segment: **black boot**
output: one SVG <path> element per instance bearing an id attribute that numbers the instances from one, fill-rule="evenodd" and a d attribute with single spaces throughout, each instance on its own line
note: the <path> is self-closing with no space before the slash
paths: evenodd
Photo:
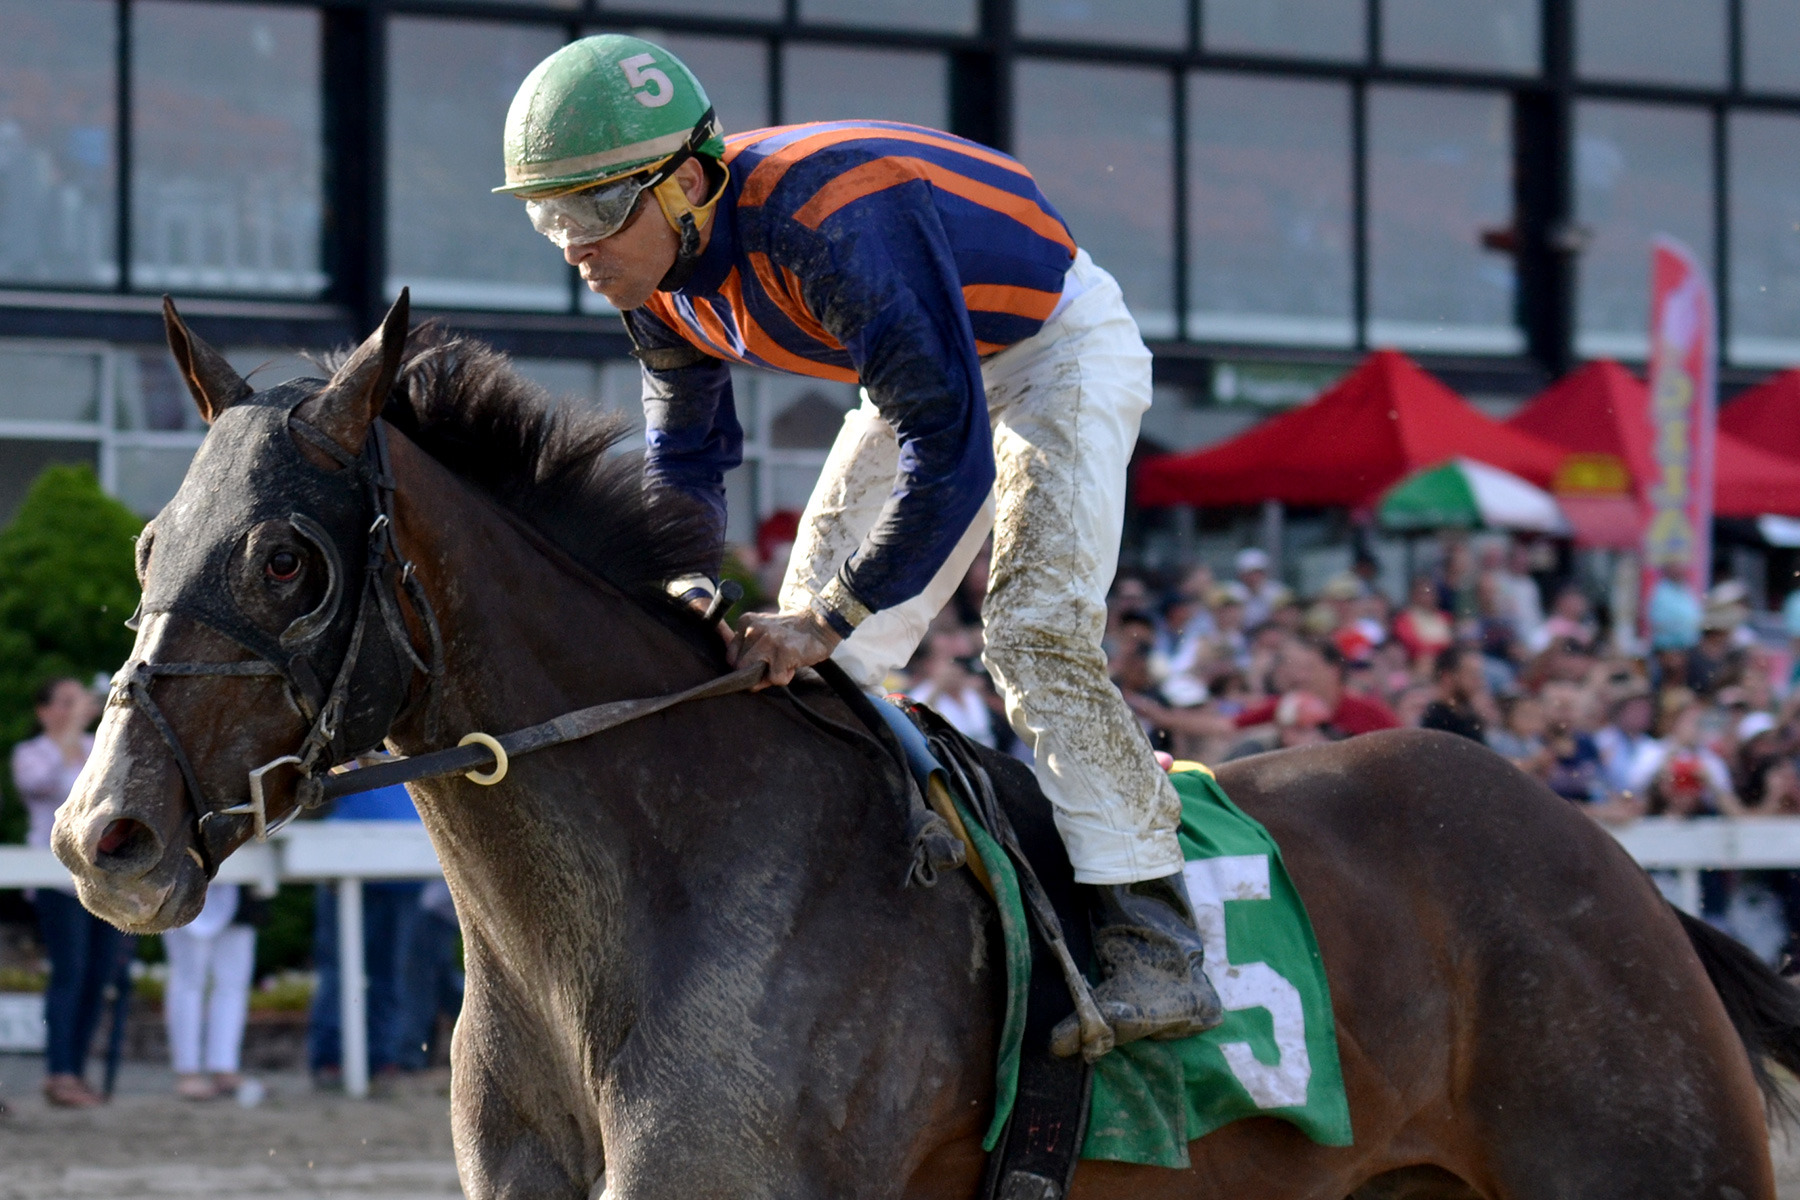
<path id="1" fill-rule="evenodd" d="M 1224 1015 L 1215 989 L 1202 970 L 1203 947 L 1181 873 L 1157 879 L 1122 885 L 1103 885 L 1095 887 L 1094 946 L 1105 978 L 1093 992 L 1102 1016 L 1114 1033 L 1116 1045 L 1140 1039 L 1170 1040 L 1188 1037 L 1219 1025 Z M 1081 1050 L 1080 1028 L 1073 1014 L 1056 1026 L 1051 1039 L 1052 1052 L 1067 1057 Z"/>

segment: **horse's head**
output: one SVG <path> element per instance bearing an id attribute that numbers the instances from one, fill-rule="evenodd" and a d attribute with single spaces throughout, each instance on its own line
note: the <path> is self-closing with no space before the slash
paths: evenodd
<path id="1" fill-rule="evenodd" d="M 415 660 L 400 601 L 410 570 L 398 562 L 387 514 L 391 488 L 377 416 L 395 383 L 406 335 L 407 301 L 404 294 L 383 324 L 328 381 L 300 379 L 258 393 L 164 303 L 169 345 L 210 430 L 179 490 L 138 541 L 137 566 L 144 590 L 132 657 L 116 675 L 90 760 L 56 819 L 52 844 L 90 910 L 131 931 L 155 931 L 181 924 L 195 916 L 217 864 L 252 835 L 298 811 L 307 777 L 380 742 L 405 701 Z M 252 771 L 280 763 L 252 781 Z"/>

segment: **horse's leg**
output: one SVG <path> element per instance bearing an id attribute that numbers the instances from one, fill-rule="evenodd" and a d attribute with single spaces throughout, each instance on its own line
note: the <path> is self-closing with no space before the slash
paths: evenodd
<path id="1" fill-rule="evenodd" d="M 1481 1168 L 1472 1175 L 1490 1195 L 1518 1200 L 1571 1196 L 1710 1197 L 1773 1200 L 1775 1194 L 1761 1097 L 1742 1044 L 1671 910 L 1640 875 L 1614 887 L 1608 903 L 1566 918 L 1565 928 L 1581 930 L 1581 949 L 1533 963 L 1531 972 L 1491 980 L 1476 1031 L 1479 1040 L 1460 1114 L 1480 1152 Z"/>
<path id="2" fill-rule="evenodd" d="M 565 1074 L 544 1050 L 558 1043 L 546 1031 L 537 1033 L 517 1014 L 509 1014 L 504 999 L 487 983 L 471 955 L 466 998 L 452 1038 L 452 1127 L 459 1173 L 465 1194 L 474 1200 L 586 1200 L 605 1166 L 597 1136 L 588 1135 L 595 1122 L 577 1117 L 580 1106 L 549 1084 Z"/>

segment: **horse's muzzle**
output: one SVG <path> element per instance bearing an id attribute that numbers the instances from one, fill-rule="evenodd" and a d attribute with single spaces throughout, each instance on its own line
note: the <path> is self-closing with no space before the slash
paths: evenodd
<path id="1" fill-rule="evenodd" d="M 182 812 L 178 795 L 174 801 L 160 795 L 147 805 L 145 793 L 179 790 L 179 781 L 163 771 L 148 772 L 149 778 L 123 780 L 102 760 L 83 773 L 68 801 L 59 809 L 52 835 L 52 849 L 71 874 L 82 904 L 95 914 L 130 933 L 156 932 L 182 924 L 194 917 L 204 900 L 206 877 L 190 847 L 191 835 L 183 824 L 156 820 L 155 813 Z"/>

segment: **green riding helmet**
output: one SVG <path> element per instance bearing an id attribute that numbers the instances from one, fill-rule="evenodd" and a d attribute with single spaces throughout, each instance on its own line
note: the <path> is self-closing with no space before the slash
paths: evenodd
<path id="1" fill-rule="evenodd" d="M 718 160 L 724 153 L 722 134 L 715 120 L 708 129 L 696 129 L 709 114 L 710 104 L 702 85 L 675 55 L 649 41 L 620 34 L 602 34 L 571 42 L 541 62 L 523 81 L 508 111 L 504 136 L 506 183 L 493 191 L 530 198 L 556 196 L 626 176 L 658 164 L 681 152 L 695 135 L 705 138 L 691 151 Z"/>

